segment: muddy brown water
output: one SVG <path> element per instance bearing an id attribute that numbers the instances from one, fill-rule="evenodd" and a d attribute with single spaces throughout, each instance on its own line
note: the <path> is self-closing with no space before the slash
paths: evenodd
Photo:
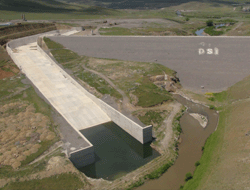
<path id="1" fill-rule="evenodd" d="M 179 155 L 174 165 L 165 173 L 158 179 L 148 181 L 143 185 L 136 189 L 139 190 L 176 190 L 180 188 L 180 185 L 183 185 L 185 182 L 185 175 L 189 172 L 193 173 L 195 169 L 195 162 L 201 159 L 202 153 L 202 146 L 204 146 L 206 140 L 210 135 L 210 134 L 214 132 L 217 126 L 219 116 L 215 111 L 208 108 L 202 105 L 194 103 L 186 99 L 179 95 L 174 95 L 175 99 L 188 108 L 182 117 L 180 121 L 181 126 L 183 131 L 180 136 L 181 140 L 181 144 L 179 144 Z M 198 113 L 204 115 L 208 118 L 208 123 L 205 129 L 200 125 L 198 121 L 188 114 L 191 113 Z"/>

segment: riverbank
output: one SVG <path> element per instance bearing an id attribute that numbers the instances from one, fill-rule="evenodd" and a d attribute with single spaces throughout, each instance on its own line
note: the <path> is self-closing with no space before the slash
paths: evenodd
<path id="1" fill-rule="evenodd" d="M 250 141 L 249 136 L 249 119 L 248 114 L 250 107 L 249 92 L 245 90 L 249 88 L 250 77 L 246 77 L 245 79 L 234 85 L 221 93 L 216 93 L 211 97 L 214 97 L 214 103 L 220 104 L 220 120 L 216 131 L 208 138 L 204 147 L 203 155 L 199 162 L 200 164 L 195 171 L 192 179 L 186 183 L 183 189 L 228 189 L 232 188 L 235 189 L 242 189 L 250 187 L 249 180 L 249 175 L 250 171 L 249 164 L 249 155 L 250 151 L 248 147 Z"/>

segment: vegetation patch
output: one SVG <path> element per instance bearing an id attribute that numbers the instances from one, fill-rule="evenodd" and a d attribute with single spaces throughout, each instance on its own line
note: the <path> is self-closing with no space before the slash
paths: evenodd
<path id="1" fill-rule="evenodd" d="M 190 172 L 186 174 L 185 177 L 185 181 L 188 181 L 192 179 L 193 177 L 193 176 Z"/>
<path id="2" fill-rule="evenodd" d="M 78 77 L 82 80 L 89 84 L 90 86 L 95 88 L 96 90 L 102 94 L 109 94 L 114 97 L 118 99 L 122 99 L 122 95 L 116 90 L 112 87 L 102 78 L 101 78 L 97 75 L 92 73 L 85 70 L 83 70 L 78 72 Z"/>
<path id="3" fill-rule="evenodd" d="M 148 174 L 143 178 L 148 179 L 156 179 L 158 178 L 170 168 L 173 164 L 173 163 L 171 160 L 169 163 L 165 164 L 159 168 L 149 174 Z"/>
<path id="4" fill-rule="evenodd" d="M 35 179 L 27 181 L 19 182 L 11 182 L 1 189 L 4 190 L 11 189 L 14 190 L 33 190 L 48 189 L 52 190 L 65 189 L 80 189 L 84 187 L 84 185 L 82 181 L 74 174 L 69 174 L 65 173 L 63 174 L 57 175 L 47 178 L 39 179 Z"/>
<path id="5" fill-rule="evenodd" d="M 60 63 L 64 63 L 75 60 L 76 59 L 80 58 L 80 56 L 76 53 L 70 50 L 66 49 L 55 49 L 57 50 L 52 50 L 51 52 L 59 64 Z"/>
<path id="6" fill-rule="evenodd" d="M 43 39 L 46 44 L 48 48 L 52 50 L 53 49 L 63 49 L 64 47 L 64 46 L 58 43 L 57 43 L 46 37 L 43 38 Z"/>
<path id="7" fill-rule="evenodd" d="M 131 190 L 144 184 L 144 180 L 140 179 L 138 181 L 133 183 L 130 185 L 129 186 L 126 190 Z"/>
<path id="8" fill-rule="evenodd" d="M 156 112 L 158 111 L 149 111 L 144 114 L 146 115 L 141 116 L 143 115 L 138 115 L 138 117 L 140 120 L 142 122 L 147 125 L 153 124 L 157 124 L 158 126 L 161 125 L 164 119 L 165 118 L 161 115 L 165 114 L 166 111 L 161 112 L 163 111 Z"/>
<path id="9" fill-rule="evenodd" d="M 0 28 L 0 40 L 2 41 L 6 40 L 19 38 L 23 37 L 37 34 L 47 32 L 52 30 L 56 30 L 56 28 L 54 24 L 48 23 L 49 24 L 41 23 L 34 23 L 36 24 L 30 23 L 32 24 L 24 24 L 11 26 L 5 27 Z"/>
<path id="10" fill-rule="evenodd" d="M 204 32 L 210 35 L 211 36 L 218 36 L 223 34 L 225 32 L 221 31 L 216 31 L 214 26 L 210 26 L 210 27 L 205 28 Z"/>
<path id="11" fill-rule="evenodd" d="M 157 105 L 167 101 L 172 100 L 171 94 L 165 90 L 162 89 L 156 86 L 156 85 L 149 81 L 149 79 L 145 78 L 142 82 L 132 93 L 138 97 L 138 101 L 137 105 L 143 107 L 149 107 Z"/>
<path id="12" fill-rule="evenodd" d="M 102 36 L 103 35 L 137 35 L 133 33 L 130 29 L 118 27 L 113 27 L 111 28 L 102 28 L 99 30 Z"/>

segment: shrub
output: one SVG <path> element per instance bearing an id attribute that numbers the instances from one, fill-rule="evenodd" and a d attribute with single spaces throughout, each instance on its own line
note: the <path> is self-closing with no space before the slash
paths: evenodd
<path id="1" fill-rule="evenodd" d="M 178 124 L 177 129 L 177 130 L 180 134 L 182 132 L 182 128 L 181 128 L 180 124 Z"/>
<path id="2" fill-rule="evenodd" d="M 208 100 L 213 101 L 215 101 L 215 98 L 213 97 L 209 97 Z"/>
<path id="3" fill-rule="evenodd" d="M 193 178 L 192 174 L 190 172 L 188 173 L 187 173 L 185 177 L 185 181 L 188 181 Z"/>
<path id="4" fill-rule="evenodd" d="M 200 165 L 200 162 L 198 160 L 195 164 L 196 167 Z"/>
<path id="5" fill-rule="evenodd" d="M 144 182 L 141 178 L 140 180 L 130 185 L 126 190 L 131 190 L 136 187 L 138 187 L 144 184 Z"/>
<path id="6" fill-rule="evenodd" d="M 209 105 L 209 108 L 213 110 L 216 110 L 216 107 L 213 105 Z"/>
<path id="7" fill-rule="evenodd" d="M 209 20 L 207 21 L 206 22 L 207 26 L 213 26 L 213 20 Z"/>
<path id="8" fill-rule="evenodd" d="M 191 20 L 187 17 L 184 19 L 187 21 Z"/>
<path id="9" fill-rule="evenodd" d="M 158 178 L 170 168 L 173 164 L 173 162 L 168 162 L 170 163 L 165 164 L 159 168 L 149 174 L 144 177 L 144 179 L 150 178 L 148 179 L 154 179 Z"/>

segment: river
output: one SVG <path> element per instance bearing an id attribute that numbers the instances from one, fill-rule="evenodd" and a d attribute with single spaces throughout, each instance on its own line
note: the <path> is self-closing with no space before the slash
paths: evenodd
<path id="1" fill-rule="evenodd" d="M 180 123 L 182 128 L 182 132 L 180 136 L 181 142 L 179 145 L 179 155 L 174 165 L 165 173 L 158 179 L 150 180 L 143 185 L 136 189 L 139 190 L 175 190 L 179 189 L 179 187 L 185 183 L 185 175 L 189 172 L 193 173 L 195 169 L 195 162 L 201 158 L 202 154 L 202 148 L 204 145 L 206 140 L 215 130 L 218 122 L 219 116 L 215 111 L 208 108 L 200 104 L 194 103 L 186 99 L 179 95 L 174 95 L 177 101 L 188 108 L 182 117 Z M 189 115 L 189 113 L 198 113 L 207 117 L 208 121 L 207 127 L 204 129 L 196 119 Z"/>

